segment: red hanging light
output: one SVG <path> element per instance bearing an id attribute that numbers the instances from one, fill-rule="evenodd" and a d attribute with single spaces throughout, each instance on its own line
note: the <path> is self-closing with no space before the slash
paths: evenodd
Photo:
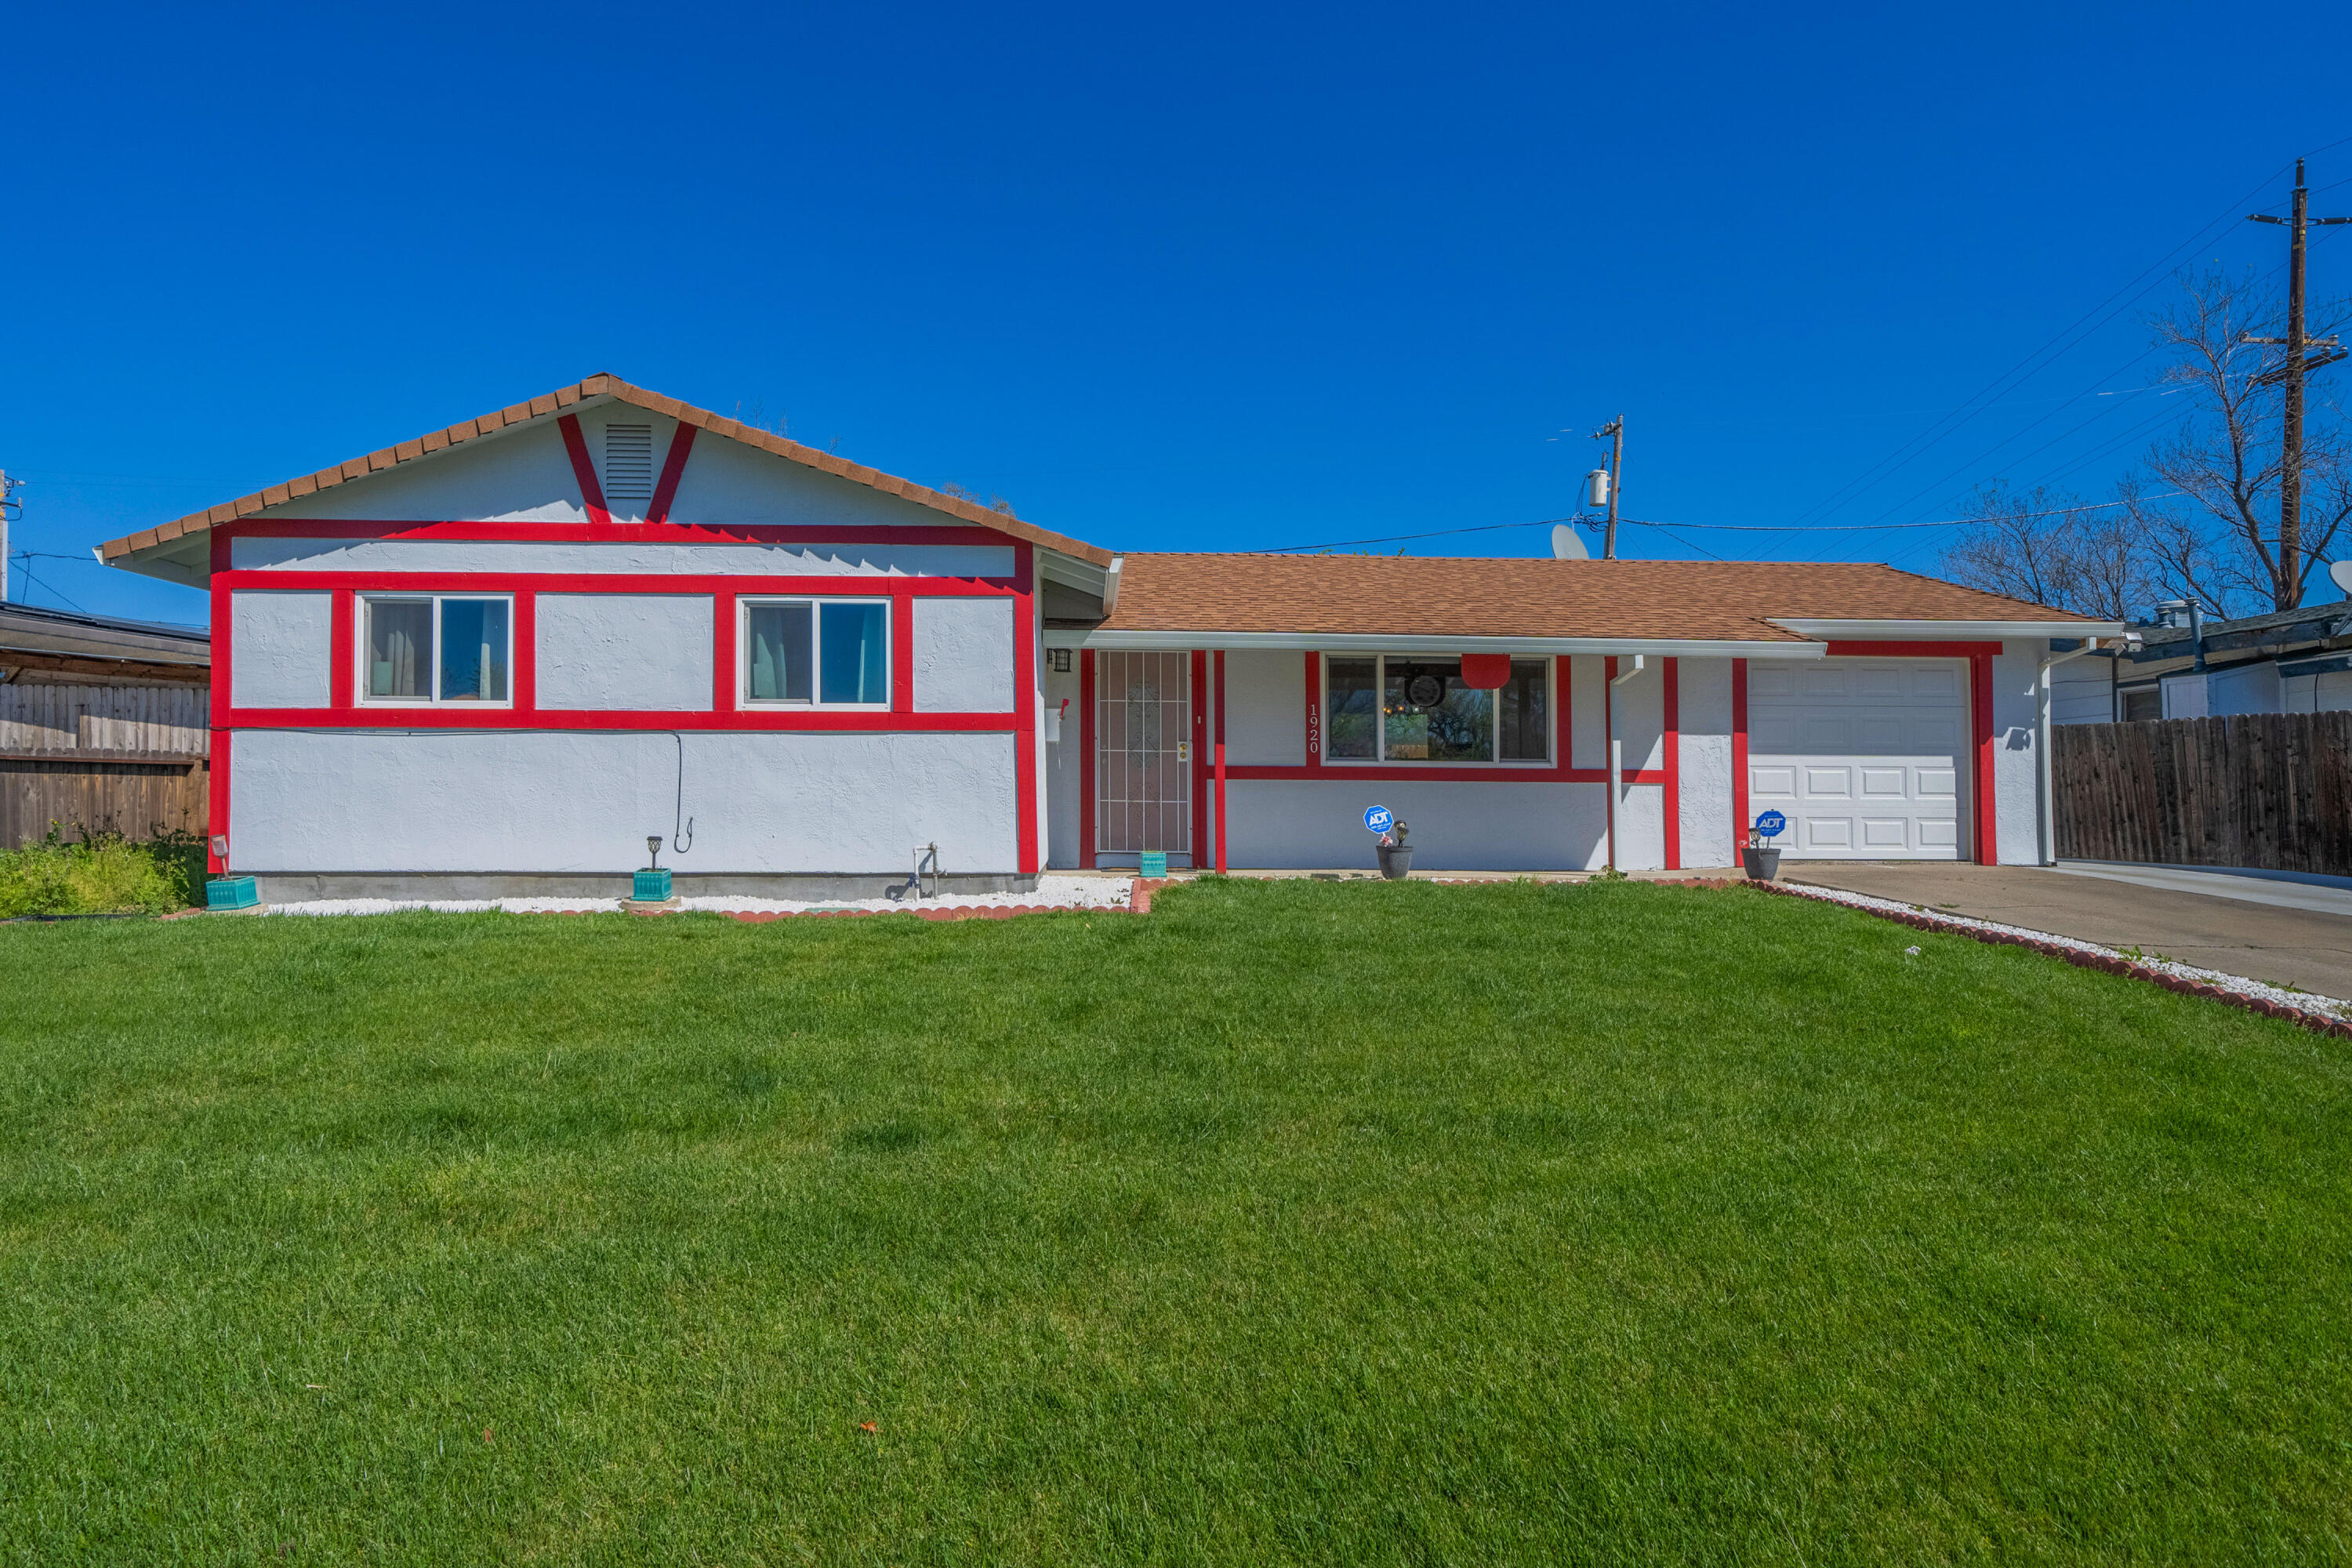
<path id="1" fill-rule="evenodd" d="M 1507 684 L 1510 677 L 1511 658 L 1507 654 L 1465 654 L 1460 659 L 1461 678 L 1464 685 L 1474 689 L 1498 690 Z"/>

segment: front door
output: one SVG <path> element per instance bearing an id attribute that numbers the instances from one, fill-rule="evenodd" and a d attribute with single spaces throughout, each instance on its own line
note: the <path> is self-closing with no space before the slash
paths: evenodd
<path id="1" fill-rule="evenodd" d="M 1172 859 L 1189 862 L 1191 848 L 1190 667 L 1185 652 L 1103 652 L 1097 655 L 1097 852 L 1099 857 L 1127 858 L 1149 850 L 1166 850 Z"/>

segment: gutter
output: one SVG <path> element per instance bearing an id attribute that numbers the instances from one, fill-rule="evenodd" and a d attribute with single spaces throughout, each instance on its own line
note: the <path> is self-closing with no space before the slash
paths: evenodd
<path id="1" fill-rule="evenodd" d="M 1622 743 L 1619 726 L 1615 723 L 1614 706 L 1617 689 L 1644 670 L 1645 656 L 1638 653 L 1632 656 L 1631 665 L 1608 682 L 1606 723 L 1608 728 L 1608 780 L 1610 792 L 1607 826 L 1607 864 L 1612 870 L 1617 868 L 1617 825 L 1623 795 L 1622 771 Z"/>

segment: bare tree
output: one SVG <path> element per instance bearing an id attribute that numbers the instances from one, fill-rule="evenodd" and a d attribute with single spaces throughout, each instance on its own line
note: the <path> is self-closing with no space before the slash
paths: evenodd
<path id="1" fill-rule="evenodd" d="M 1971 526 L 1943 555 L 1940 571 L 1950 579 L 2011 597 L 2105 619 L 2131 619 L 2144 615 L 2160 583 L 2150 568 L 2153 559 L 2125 507 L 2096 507 L 2044 489 L 2015 493 L 1995 484 L 1979 490 L 1970 512 Z"/>
<path id="2" fill-rule="evenodd" d="M 2122 490 L 2127 514 L 2166 586 L 2224 614 L 2297 607 L 2315 568 L 2324 572 L 2328 551 L 2352 515 L 2352 435 L 2340 405 L 2323 396 L 2305 425 L 2303 527 L 2298 549 L 2284 550 L 2279 537 L 2283 428 L 2282 348 L 2246 342 L 2249 337 L 2277 337 L 2280 304 L 2272 291 L 2252 281 L 2216 271 L 2182 277 L 2185 299 L 2153 321 L 2157 343 L 2175 356 L 2164 377 L 2189 395 L 2181 426 L 2147 454 L 2147 482 L 2128 482 Z M 2311 334 L 2329 336 L 2349 313 L 2342 303 L 2315 311 Z"/>

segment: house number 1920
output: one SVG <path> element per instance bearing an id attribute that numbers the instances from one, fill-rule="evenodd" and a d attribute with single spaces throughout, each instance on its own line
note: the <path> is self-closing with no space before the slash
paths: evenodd
<path id="1" fill-rule="evenodd" d="M 1307 706 L 1307 722 L 1306 742 L 1307 754 L 1311 758 L 1318 756 L 1320 748 L 1320 713 L 1319 705 L 1310 700 Z"/>

